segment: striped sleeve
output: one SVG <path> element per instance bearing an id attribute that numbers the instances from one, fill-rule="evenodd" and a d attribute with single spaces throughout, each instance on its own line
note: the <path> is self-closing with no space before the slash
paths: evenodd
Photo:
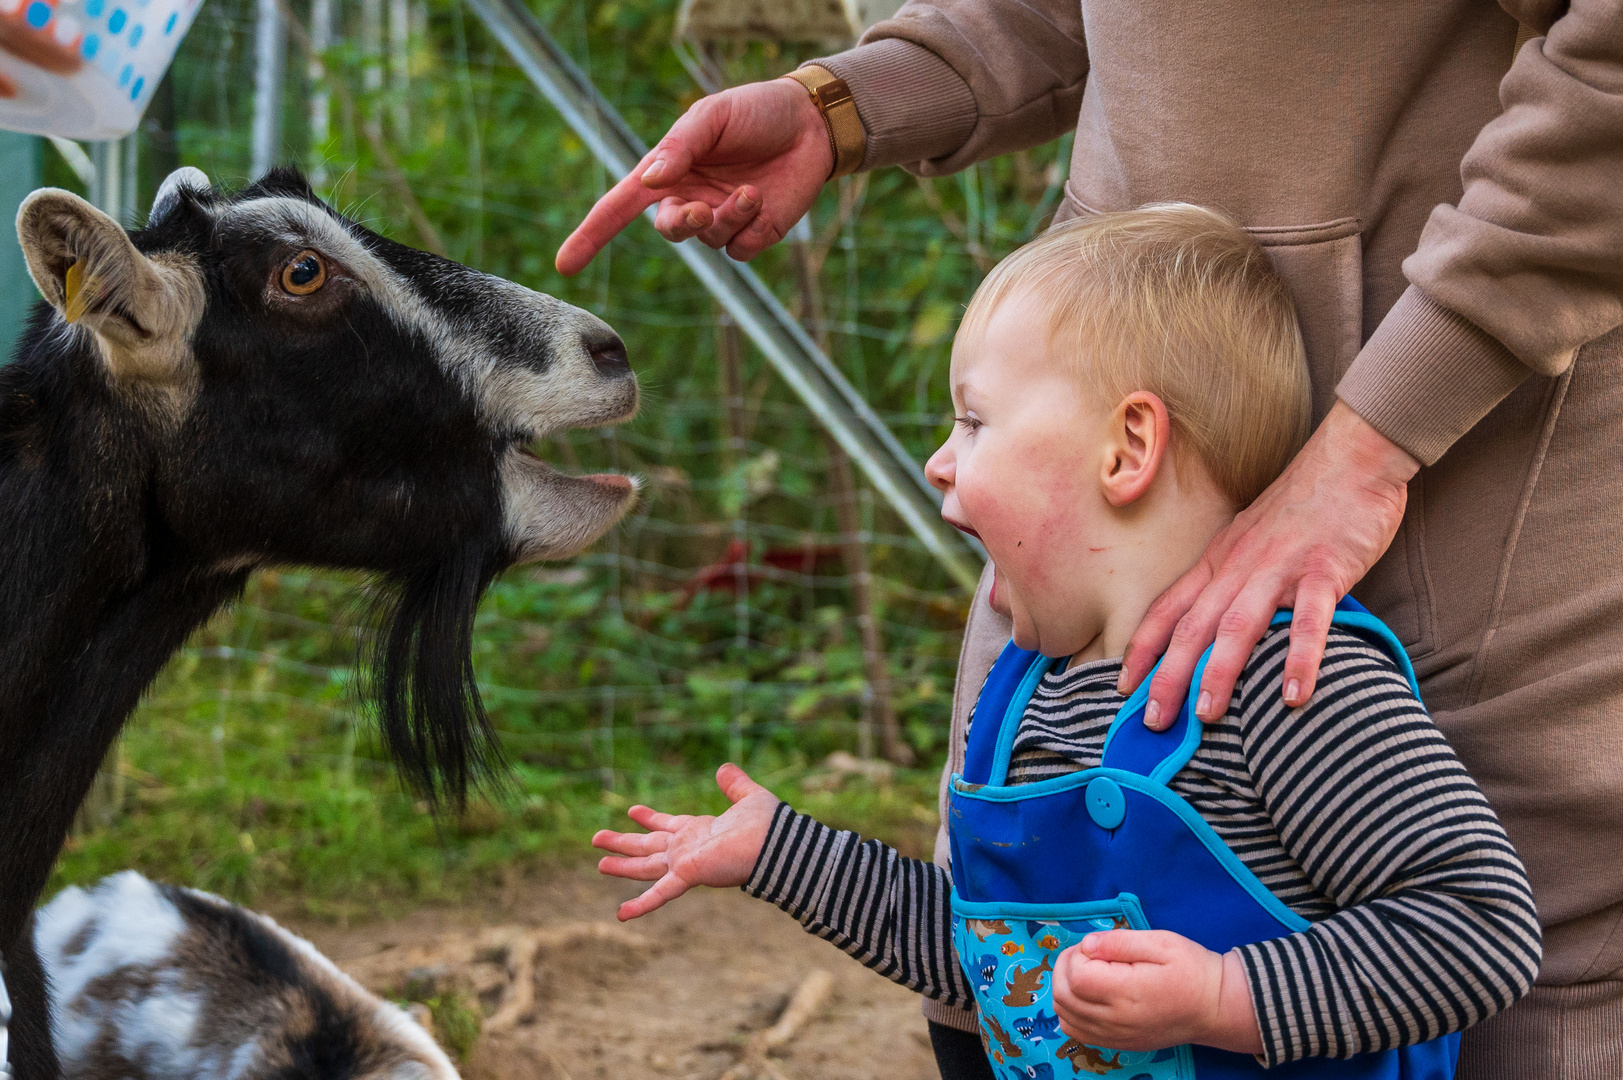
<path id="1" fill-rule="evenodd" d="M 965 1006 L 973 1000 L 952 945 L 950 903 L 951 884 L 946 872 L 932 863 L 907 858 L 877 840 L 863 840 L 855 833 L 835 830 L 780 803 L 750 880 L 741 888 L 750 895 L 772 902 L 800 921 L 808 931 L 830 941 L 869 968 L 902 985 L 950 1005 Z"/>
<path id="2" fill-rule="evenodd" d="M 1278 693 L 1289 633 L 1273 634 L 1253 656 L 1235 705 L 1252 782 L 1274 821 L 1284 848 L 1339 910 L 1298 933 L 1241 948 L 1269 1066 L 1316 1056 L 1337 1058 L 1423 1042 L 1467 1027 L 1504 1008 L 1529 990 L 1541 959 L 1540 929 L 1526 872 L 1490 805 L 1397 669 L 1381 651 L 1347 633 L 1335 631 L 1311 702 L 1289 711 Z"/>

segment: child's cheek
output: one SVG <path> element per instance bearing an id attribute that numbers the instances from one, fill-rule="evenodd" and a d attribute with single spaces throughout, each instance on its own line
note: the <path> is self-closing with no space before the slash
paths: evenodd
<path id="1" fill-rule="evenodd" d="M 976 525 L 989 552 L 998 563 L 1019 574 L 1023 583 L 1036 588 L 1062 570 L 1060 565 L 1065 559 L 1066 539 L 1076 537 L 1083 523 L 1078 520 L 1084 494 L 1068 475 L 1056 475 L 1051 466 L 1046 473 L 1027 473 L 1008 489 L 996 492 L 984 489 L 959 495 L 974 521 L 987 523 L 985 528 Z"/>

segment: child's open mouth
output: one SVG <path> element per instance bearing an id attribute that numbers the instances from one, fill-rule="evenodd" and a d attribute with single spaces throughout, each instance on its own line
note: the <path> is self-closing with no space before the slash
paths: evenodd
<path id="1" fill-rule="evenodd" d="M 981 538 L 976 530 L 969 526 L 949 518 L 943 517 L 943 520 L 953 527 L 973 537 L 979 541 Z"/>

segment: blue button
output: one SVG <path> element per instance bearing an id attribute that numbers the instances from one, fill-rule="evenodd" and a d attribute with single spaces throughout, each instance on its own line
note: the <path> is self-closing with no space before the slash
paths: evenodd
<path id="1" fill-rule="evenodd" d="M 1088 785 L 1085 792 L 1085 803 L 1088 814 L 1097 825 L 1108 830 L 1113 830 L 1121 824 L 1125 815 L 1125 797 L 1119 785 L 1108 777 L 1095 777 Z"/>

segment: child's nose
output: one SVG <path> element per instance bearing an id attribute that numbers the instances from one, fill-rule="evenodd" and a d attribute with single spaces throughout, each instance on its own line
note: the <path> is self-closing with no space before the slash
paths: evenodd
<path id="1" fill-rule="evenodd" d="M 925 471 L 927 480 L 936 488 L 944 493 L 950 490 L 955 482 L 955 456 L 950 452 L 950 441 L 937 450 L 926 463 Z"/>

